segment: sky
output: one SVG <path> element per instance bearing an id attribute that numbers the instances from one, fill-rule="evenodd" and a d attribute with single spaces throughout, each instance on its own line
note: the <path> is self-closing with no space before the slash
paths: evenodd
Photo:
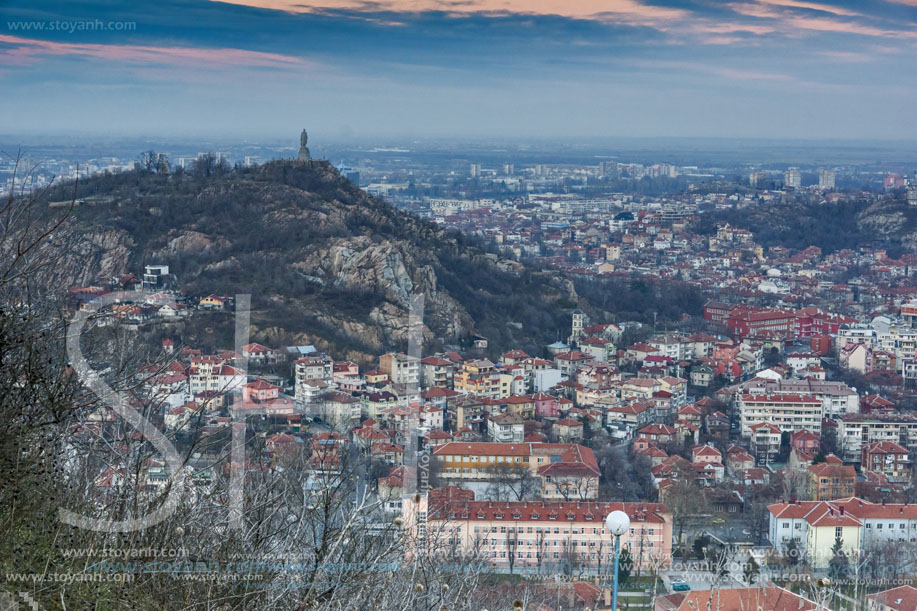
<path id="1" fill-rule="evenodd" d="M 47 133 L 143 136 L 196 135 L 244 139 L 274 139 L 307 128 L 312 139 L 455 137 L 548 138 L 683 137 L 916 140 L 914 109 L 917 90 L 917 0 L 651 0 L 155 0 L 0 0 L 0 134 Z"/>

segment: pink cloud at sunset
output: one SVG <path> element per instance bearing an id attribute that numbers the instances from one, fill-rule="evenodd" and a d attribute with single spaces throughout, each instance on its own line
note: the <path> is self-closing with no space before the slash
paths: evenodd
<path id="1" fill-rule="evenodd" d="M 456 15 L 477 13 L 547 15 L 555 15 L 572 18 L 584 18 L 630 25 L 664 26 L 667 22 L 687 18 L 691 12 L 679 8 L 652 6 L 633 0 L 578 0 L 570 2 L 562 0 L 468 0 L 454 1 L 428 0 L 384 0 L 369 2 L 358 0 L 316 0 L 305 3 L 300 0 L 214 0 L 235 4 L 293 13 L 305 13 L 326 11 L 330 10 L 409 13 L 440 11 Z"/>
<path id="2" fill-rule="evenodd" d="M 911 30 L 874 26 L 869 15 L 828 3 L 803 0 L 745 0 L 738 2 L 724 2 L 721 6 L 734 12 L 734 18 L 724 17 L 718 21 L 713 21 L 685 8 L 652 5 L 638 0 L 397 0 L 311 0 L 307 3 L 302 0 L 210 0 L 216 3 L 230 4 L 298 14 L 338 12 L 352 16 L 362 14 L 371 20 L 374 13 L 418 14 L 428 12 L 439 12 L 454 17 L 474 14 L 499 16 L 508 15 L 558 16 L 567 18 L 590 20 L 612 25 L 643 26 L 674 34 L 696 34 L 700 43 L 721 44 L 740 41 L 737 37 L 727 35 L 740 32 L 756 35 L 776 33 L 790 35 L 808 31 L 852 34 L 888 38 L 911 38 Z M 917 0 L 894 0 L 903 4 L 917 5 Z"/>
<path id="3" fill-rule="evenodd" d="M 10 46 L 0 49 L 0 58 L 6 65 L 20 65 L 30 63 L 43 56 L 79 56 L 116 62 L 230 67 L 236 66 L 253 67 L 305 67 L 313 64 L 305 60 L 280 54 L 229 48 L 205 48 L 149 46 L 53 42 L 0 34 L 0 44 Z"/>

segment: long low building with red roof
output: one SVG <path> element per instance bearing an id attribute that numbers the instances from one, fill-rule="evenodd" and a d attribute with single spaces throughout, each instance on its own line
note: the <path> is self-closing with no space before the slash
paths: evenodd
<path id="1" fill-rule="evenodd" d="M 621 538 L 621 547 L 629 550 L 635 563 L 643 568 L 668 565 L 671 559 L 672 543 L 672 515 L 664 505 L 656 503 L 587 502 L 583 501 L 476 501 L 472 491 L 450 486 L 404 500 L 404 520 L 415 541 L 430 550 L 444 554 L 452 553 L 488 563 L 496 568 L 541 570 L 548 574 L 561 573 L 565 564 L 569 569 L 607 567 L 613 559 L 613 542 L 611 534 L 604 527 L 605 516 L 616 510 L 625 511 L 631 518 L 631 527 Z"/>

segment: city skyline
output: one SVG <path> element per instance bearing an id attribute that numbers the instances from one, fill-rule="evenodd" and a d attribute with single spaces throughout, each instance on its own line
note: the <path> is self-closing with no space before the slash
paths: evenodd
<path id="1" fill-rule="evenodd" d="M 364 137 L 483 137 L 552 138 L 690 137 L 869 140 L 913 140 L 917 134 L 906 110 L 914 92 L 917 3 L 907 0 L 865 3 L 764 0 L 725 3 L 619 0 L 608 2 L 471 2 L 454 4 L 323 0 L 304 5 L 288 0 L 236 0 L 230 3 L 175 0 L 139 7 L 99 0 L 75 5 L 47 0 L 31 4 L 17 0 L 0 6 L 0 82 L 8 92 L 0 106 L 8 118 L 3 133 L 94 133 L 102 135 L 207 135 L 275 139 L 304 124 L 318 141 Z"/>

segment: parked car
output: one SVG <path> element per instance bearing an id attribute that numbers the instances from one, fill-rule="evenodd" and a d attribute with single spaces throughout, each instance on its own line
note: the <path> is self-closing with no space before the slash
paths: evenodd
<path id="1" fill-rule="evenodd" d="M 691 588 L 687 583 L 682 580 L 673 580 L 671 584 L 672 589 L 674 592 L 689 591 Z"/>

